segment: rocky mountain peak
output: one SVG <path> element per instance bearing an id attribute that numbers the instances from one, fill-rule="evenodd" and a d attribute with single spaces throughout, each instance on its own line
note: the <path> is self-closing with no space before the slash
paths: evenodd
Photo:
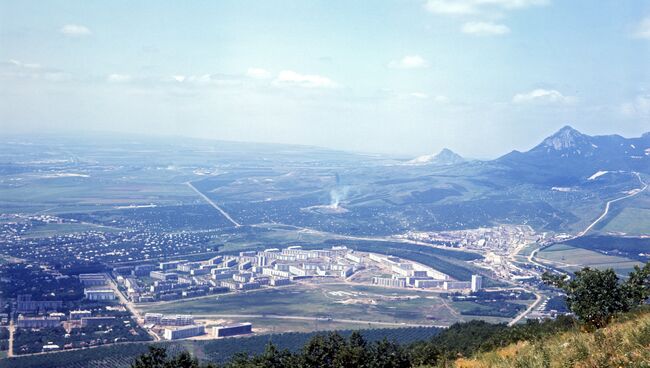
<path id="1" fill-rule="evenodd" d="M 586 140 L 587 136 L 586 136 L 570 126 L 566 125 L 554 134 L 547 138 L 542 142 L 542 146 L 556 150 L 562 150 L 575 147 L 581 143 Z"/>

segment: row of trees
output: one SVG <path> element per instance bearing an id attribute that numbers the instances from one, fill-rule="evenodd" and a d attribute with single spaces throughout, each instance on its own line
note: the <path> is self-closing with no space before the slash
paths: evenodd
<path id="1" fill-rule="evenodd" d="M 424 340 L 408 345 L 404 345 L 385 339 L 369 343 L 360 332 L 354 332 L 346 339 L 336 332 L 317 335 L 312 338 L 299 351 L 280 350 L 272 343 L 268 344 L 264 352 L 258 355 L 238 354 L 220 367 L 225 368 L 401 368 L 417 366 L 446 366 L 457 358 L 463 356 L 469 356 L 480 351 L 486 351 L 505 346 L 517 341 L 538 339 L 550 334 L 568 330 L 575 326 L 575 320 L 570 317 L 563 317 L 553 321 L 532 321 L 510 328 L 503 324 L 492 324 L 482 321 L 473 321 L 465 323 L 457 323 L 428 340 Z M 184 352 L 174 357 L 169 357 L 164 348 L 150 347 L 150 351 L 140 357 L 132 364 L 132 368 L 199 368 L 218 367 L 212 364 L 203 365 L 188 353 Z"/>

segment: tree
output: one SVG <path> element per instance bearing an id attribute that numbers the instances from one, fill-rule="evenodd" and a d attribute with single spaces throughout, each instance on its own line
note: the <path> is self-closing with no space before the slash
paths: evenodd
<path id="1" fill-rule="evenodd" d="M 543 281 L 562 289 L 567 295 L 567 306 L 581 320 L 591 327 L 598 328 L 605 327 L 616 314 L 629 311 L 644 302 L 650 295 L 650 262 L 642 268 L 636 267 L 625 282 L 621 282 L 613 269 L 600 270 L 587 267 L 580 271 L 575 272 L 574 277 L 570 278 L 566 275 L 553 275 L 547 272 L 543 276 Z"/>
<path id="2" fill-rule="evenodd" d="M 302 357 L 303 362 L 302 367 L 309 368 L 332 367 L 339 352 L 345 347 L 346 343 L 345 339 L 335 331 L 326 335 L 318 335 L 312 338 L 304 347 Z"/>
<path id="3" fill-rule="evenodd" d="M 152 346 L 149 346 L 149 352 L 138 357 L 135 362 L 131 366 L 131 368 L 165 368 L 165 364 L 167 363 L 167 354 L 165 348 L 160 348 Z"/>
<path id="4" fill-rule="evenodd" d="M 410 346 L 410 357 L 411 363 L 415 366 L 436 365 L 442 356 L 442 352 L 440 348 L 434 343 L 425 341 L 420 341 L 415 343 Z"/>
<path id="5" fill-rule="evenodd" d="M 408 355 L 406 353 L 403 347 L 394 342 L 390 342 L 385 338 L 382 340 L 374 343 L 371 349 L 371 359 L 368 365 L 371 368 L 408 368 L 411 366 Z"/>
<path id="6" fill-rule="evenodd" d="M 642 269 L 637 265 L 634 266 L 634 271 L 631 272 L 627 281 L 623 284 L 624 290 L 629 303 L 635 306 L 642 304 L 650 298 L 650 262 L 647 262 Z"/>
<path id="7" fill-rule="evenodd" d="M 137 358 L 135 362 L 131 364 L 131 368 L 215 368 L 211 365 L 201 365 L 197 359 L 193 357 L 186 351 L 181 352 L 180 354 L 172 358 L 168 358 L 166 349 L 152 346 L 149 346 L 149 350 L 148 353 L 143 354 Z"/>
<path id="8" fill-rule="evenodd" d="M 369 358 L 367 350 L 367 344 L 364 338 L 358 331 L 354 331 L 350 336 L 347 343 L 338 353 L 334 361 L 334 366 L 342 368 L 363 368 L 368 366 L 368 360 Z"/>

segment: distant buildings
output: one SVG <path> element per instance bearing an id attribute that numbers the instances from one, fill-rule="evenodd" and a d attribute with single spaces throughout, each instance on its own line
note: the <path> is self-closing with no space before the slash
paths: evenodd
<path id="1" fill-rule="evenodd" d="M 133 274 L 135 276 L 147 276 L 151 273 L 150 272 L 155 270 L 155 265 L 149 264 L 145 264 L 143 265 L 139 265 L 134 267 Z"/>
<path id="2" fill-rule="evenodd" d="M 18 295 L 17 300 L 17 313 L 41 313 L 49 311 L 58 310 L 63 307 L 63 302 L 58 300 L 50 301 L 38 301 L 32 300 L 32 296 L 27 294 L 23 295 Z"/>
<path id="3" fill-rule="evenodd" d="M 163 262 L 159 263 L 159 269 L 163 271 L 172 270 L 177 269 L 178 265 L 184 263 L 184 261 L 170 261 L 166 262 Z"/>
<path id="4" fill-rule="evenodd" d="M 151 278 L 160 280 L 165 281 L 173 281 L 178 279 L 178 274 L 160 271 L 152 271 L 148 274 Z"/>
<path id="5" fill-rule="evenodd" d="M 83 318 L 91 317 L 92 315 L 91 311 L 85 310 L 74 310 L 69 312 L 69 319 L 72 320 L 80 320 Z"/>
<path id="6" fill-rule="evenodd" d="M 84 294 L 86 299 L 96 301 L 106 301 L 115 300 L 116 297 L 112 289 L 108 288 L 99 288 L 95 289 L 84 289 Z"/>
<path id="7" fill-rule="evenodd" d="M 106 276 L 103 274 L 79 274 L 78 278 L 83 286 L 85 287 L 102 286 L 106 284 Z"/>
<path id="8" fill-rule="evenodd" d="M 108 324 L 112 323 L 116 320 L 114 316 L 99 316 L 97 317 L 85 317 L 81 318 L 81 325 L 84 327 L 91 327 L 104 326 Z"/>
<path id="9" fill-rule="evenodd" d="M 147 325 L 159 325 L 163 316 L 163 314 L 159 313 L 146 313 L 144 317 L 144 323 Z"/>
<path id="10" fill-rule="evenodd" d="M 168 340 L 173 340 L 192 337 L 202 335 L 205 333 L 205 329 L 204 325 L 189 325 L 191 326 L 186 326 L 175 328 L 167 328 L 164 330 L 163 337 Z"/>
<path id="11" fill-rule="evenodd" d="M 445 281 L 443 284 L 443 289 L 446 290 L 455 290 L 470 289 L 471 285 L 471 281 Z"/>
<path id="12" fill-rule="evenodd" d="M 56 317 L 47 316 L 31 317 L 26 317 L 22 315 L 19 315 L 16 323 L 16 327 L 21 328 L 49 328 L 56 327 L 60 326 L 60 318 Z"/>
<path id="13" fill-rule="evenodd" d="M 472 275 L 471 280 L 471 291 L 474 292 L 480 291 L 482 288 L 482 276 L 478 275 Z"/>
<path id="14" fill-rule="evenodd" d="M 271 278 L 269 282 L 269 285 L 274 286 L 278 286 L 287 285 L 291 284 L 291 280 L 288 278 Z"/>
<path id="15" fill-rule="evenodd" d="M 165 315 L 158 313 L 146 313 L 144 319 L 146 324 L 152 325 L 167 326 L 186 326 L 194 324 L 194 320 L 193 316 L 189 315 Z"/>
<path id="16" fill-rule="evenodd" d="M 374 284 L 379 286 L 390 287 L 405 288 L 406 286 L 406 282 L 405 278 L 398 278 L 378 277 L 373 277 L 372 282 Z"/>
<path id="17" fill-rule="evenodd" d="M 445 282 L 445 281 L 441 280 L 425 279 L 417 279 L 413 281 L 413 284 L 415 288 L 442 288 Z"/>
<path id="18" fill-rule="evenodd" d="M 213 336 L 217 338 L 226 337 L 244 334 L 252 333 L 252 323 L 242 323 L 240 324 L 231 325 L 223 326 L 217 326 L 213 327 Z"/>

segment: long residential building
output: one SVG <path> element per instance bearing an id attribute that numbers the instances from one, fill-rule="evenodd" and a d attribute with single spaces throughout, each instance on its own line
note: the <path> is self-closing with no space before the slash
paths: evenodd
<path id="1" fill-rule="evenodd" d="M 190 315 L 166 315 L 161 318 L 159 324 L 163 326 L 185 326 L 194 324 L 194 317 Z"/>
<path id="2" fill-rule="evenodd" d="M 205 325 L 190 325 L 176 328 L 167 328 L 164 330 L 163 337 L 168 340 L 173 340 L 192 337 L 202 335 L 205 333 Z"/>
<path id="3" fill-rule="evenodd" d="M 84 289 L 84 294 L 86 299 L 91 300 L 98 301 L 102 301 L 115 300 L 116 297 L 112 289 L 108 288 L 99 288 L 97 289 Z"/>
<path id="4" fill-rule="evenodd" d="M 17 300 L 17 313 L 42 312 L 56 310 L 62 308 L 63 302 L 59 300 L 45 301 L 40 301 L 32 300 L 32 296 L 27 294 L 22 295 L 18 295 Z"/>
<path id="5" fill-rule="evenodd" d="M 16 327 L 21 328 L 45 328 L 58 327 L 60 324 L 60 318 L 56 317 L 45 316 L 35 317 L 26 317 L 19 315 L 16 323 Z"/>
<path id="6" fill-rule="evenodd" d="M 373 280 L 373 284 L 381 286 L 390 287 L 406 288 L 406 280 L 403 278 L 397 278 L 377 277 L 373 277 L 372 282 Z"/>
<path id="7" fill-rule="evenodd" d="M 213 336 L 217 338 L 226 337 L 244 334 L 252 333 L 252 323 L 242 323 L 238 324 L 223 326 L 217 326 L 213 327 Z"/>
<path id="8" fill-rule="evenodd" d="M 102 286 L 106 284 L 106 276 L 103 274 L 99 274 L 95 273 L 93 274 L 79 274 L 78 278 L 82 285 L 86 287 L 87 286 Z"/>

